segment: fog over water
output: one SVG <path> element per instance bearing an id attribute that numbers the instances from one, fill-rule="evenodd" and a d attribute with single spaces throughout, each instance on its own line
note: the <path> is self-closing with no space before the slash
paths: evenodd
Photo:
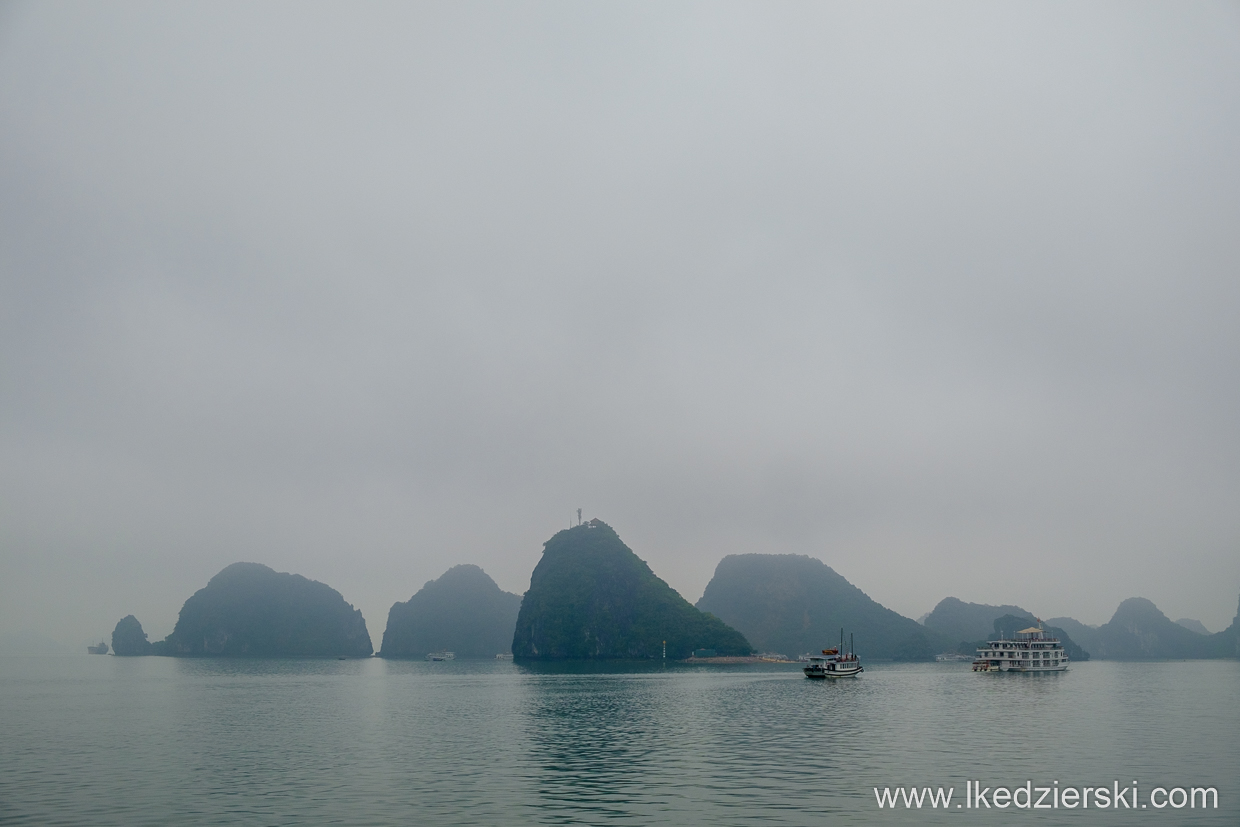
<path id="1" fill-rule="evenodd" d="M 576 516 L 600 517 L 685 598 L 696 601 L 723 555 L 750 551 L 815 555 L 885 605 L 915 618 L 949 595 L 1099 623 L 1134 594 L 1218 632 L 1236 615 L 1240 567 L 1240 6 L 1225 4 L 441 3 L 405 4 L 0 4 L 0 634 L 32 629 L 76 648 L 132 611 L 155 639 L 168 634 L 183 600 L 226 564 L 246 559 L 327 582 L 363 611 L 377 648 L 389 607 L 457 563 L 478 563 L 506 590 L 524 592 L 544 541 Z"/>

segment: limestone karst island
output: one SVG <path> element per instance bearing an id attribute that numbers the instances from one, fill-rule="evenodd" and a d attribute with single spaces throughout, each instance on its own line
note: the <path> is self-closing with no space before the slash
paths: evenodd
<path id="1" fill-rule="evenodd" d="M 173 631 L 164 641 L 149 642 L 137 619 L 130 615 L 120 621 L 113 633 L 112 649 L 119 655 L 144 655 L 250 657 L 367 657 L 374 652 L 363 615 L 331 587 L 296 574 L 280 573 L 256 563 L 234 563 L 216 574 L 206 585 L 185 601 Z"/>
<path id="2" fill-rule="evenodd" d="M 695 607 L 664 581 L 605 522 L 595 519 L 558 532 L 547 541 L 524 596 L 504 592 L 479 566 L 457 565 L 390 608 L 379 657 L 419 659 L 447 651 L 460 658 L 512 657 L 519 662 L 646 659 L 684 660 L 705 652 L 725 659 L 761 653 L 791 657 L 823 648 L 846 627 L 854 637 L 856 650 L 871 660 L 929 660 L 945 653 L 971 656 L 990 637 L 1039 621 L 1020 606 L 967 603 L 948 596 L 919 622 L 884 607 L 818 559 L 800 555 L 745 554 L 724 556 Z M 339 592 L 325 584 L 255 563 L 235 563 L 223 569 L 185 602 L 171 635 L 152 642 L 132 614 L 118 621 L 111 637 L 111 650 L 118 656 L 157 655 L 184 657 L 369 657 L 374 650 L 364 617 Z M 1146 598 L 1124 600 L 1108 623 L 1091 627 L 1066 616 L 1043 622 L 1062 642 L 1070 660 L 1240 657 L 1240 612 L 1228 629 L 1212 634 L 1193 619 L 1171 621 Z"/>
<path id="3" fill-rule="evenodd" d="M 630 659 L 663 657 L 665 642 L 667 658 L 686 658 L 699 649 L 714 650 L 717 655 L 748 655 L 753 650 L 743 634 L 713 615 L 698 610 L 651 571 L 650 567 L 622 542 L 614 530 L 600 520 L 594 520 L 559 532 L 545 544 L 543 556 L 532 574 L 530 588 L 523 599 L 512 645 L 513 658 L 535 660 L 580 659 Z"/>

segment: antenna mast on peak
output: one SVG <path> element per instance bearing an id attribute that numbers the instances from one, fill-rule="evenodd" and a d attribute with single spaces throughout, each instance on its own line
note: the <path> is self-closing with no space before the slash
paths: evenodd
<path id="1" fill-rule="evenodd" d="M 577 511 L 578 525 L 580 526 L 582 522 L 582 509 L 578 507 Z"/>

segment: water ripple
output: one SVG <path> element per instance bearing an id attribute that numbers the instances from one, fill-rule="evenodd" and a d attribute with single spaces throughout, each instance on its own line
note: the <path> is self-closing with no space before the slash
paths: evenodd
<path id="1" fill-rule="evenodd" d="M 986 815 L 963 811 L 878 811 L 872 790 L 877 785 L 955 786 L 957 802 L 968 778 L 991 785 L 1051 782 L 1077 786 L 1137 780 L 1144 786 L 1216 785 L 1222 798 L 1220 810 L 1141 815 L 1164 824 L 1238 824 L 1234 781 L 1240 758 L 1240 665 L 1233 661 L 1139 664 L 1087 662 L 1060 676 L 982 676 L 952 664 L 871 665 L 859 680 L 811 683 L 790 667 L 585 666 L 528 668 L 503 662 L 255 661 L 46 657 L 3 659 L 0 684 L 0 825 L 333 825 L 450 824 L 749 825 L 985 823 Z M 1085 824 L 1081 811 L 1030 814 L 1040 825 Z"/>

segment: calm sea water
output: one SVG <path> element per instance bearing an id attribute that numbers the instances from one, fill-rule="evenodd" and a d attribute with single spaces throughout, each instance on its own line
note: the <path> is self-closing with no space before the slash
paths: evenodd
<path id="1" fill-rule="evenodd" d="M 869 665 L 860 679 L 830 683 L 806 681 L 795 667 L 633 667 L 533 669 L 502 662 L 415 662 L 308 660 L 241 661 L 79 656 L 0 658 L 0 823 L 7 825 L 149 825 L 642 824 L 706 825 L 929 824 L 1240 824 L 1240 662 L 1081 663 L 1059 676 L 976 675 L 965 664 Z M 968 778 L 988 786 L 1137 784 L 1142 804 L 1153 787 L 1213 786 L 1219 789 L 1219 810 L 958 810 Z M 872 788 L 914 784 L 956 788 L 950 810 L 879 810 Z"/>

